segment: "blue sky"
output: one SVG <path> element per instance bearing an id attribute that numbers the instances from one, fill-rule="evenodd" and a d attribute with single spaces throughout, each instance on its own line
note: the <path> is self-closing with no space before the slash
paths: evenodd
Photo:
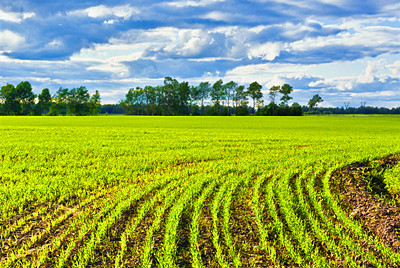
<path id="1" fill-rule="evenodd" d="M 54 94 L 60 86 L 70 88 L 85 85 L 91 93 L 99 89 L 103 103 L 118 103 L 131 87 L 161 84 L 165 75 L 196 85 L 203 81 L 214 82 L 221 78 L 225 82 L 234 81 L 246 85 L 254 81 L 261 83 L 265 94 L 271 86 L 289 83 L 295 89 L 293 93 L 294 100 L 304 105 L 315 94 L 320 94 L 324 100 L 323 106 L 343 106 L 345 102 L 357 108 L 362 101 L 371 106 L 400 107 L 400 2 L 396 0 L 231 0 L 124 1 L 120 0 L 107 1 L 1 0 L 0 5 L 0 85 L 28 80 L 32 83 L 35 93 L 39 93 L 47 86 Z"/>

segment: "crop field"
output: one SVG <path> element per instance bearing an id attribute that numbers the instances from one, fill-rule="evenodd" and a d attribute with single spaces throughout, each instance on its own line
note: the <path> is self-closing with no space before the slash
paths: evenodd
<path id="1" fill-rule="evenodd" d="M 158 117 L 99 116 L 95 117 L 0 117 L 0 267 L 400 267 L 400 164 L 400 117 L 394 116 L 246 117 Z"/>

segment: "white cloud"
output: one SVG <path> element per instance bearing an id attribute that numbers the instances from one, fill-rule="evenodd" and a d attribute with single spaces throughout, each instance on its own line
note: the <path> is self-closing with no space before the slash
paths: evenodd
<path id="1" fill-rule="evenodd" d="M 177 42 L 180 46 L 176 48 L 178 55 L 185 57 L 189 57 L 199 55 L 204 49 L 206 47 L 213 44 L 214 40 L 207 32 L 197 29 L 193 30 L 182 30 L 178 31 Z"/>
<path id="2" fill-rule="evenodd" d="M 129 5 L 124 5 L 112 7 L 110 7 L 103 5 L 99 5 L 97 6 L 89 7 L 89 8 L 81 10 L 77 10 L 69 12 L 68 11 L 68 15 L 74 15 L 87 16 L 93 18 L 103 18 L 111 16 L 116 16 L 114 17 L 122 18 L 126 20 L 140 13 L 138 9 Z"/>
<path id="3" fill-rule="evenodd" d="M 319 0 L 319 2 L 321 2 L 325 4 L 333 5 L 338 6 L 342 6 L 347 2 L 343 0 Z"/>
<path id="4" fill-rule="evenodd" d="M 196 7 L 205 6 L 218 2 L 225 2 L 225 0 L 204 0 L 194 1 L 188 0 L 190 1 L 177 1 L 169 2 L 168 5 L 180 8 L 187 7 Z"/>
<path id="5" fill-rule="evenodd" d="M 384 12 L 393 13 L 398 16 L 400 9 L 400 3 L 396 3 L 398 4 L 393 4 L 385 5 L 382 9 Z"/>
<path id="6" fill-rule="evenodd" d="M 0 31 L 0 51 L 12 51 L 18 48 L 23 46 L 25 43 L 25 38 L 17 33 L 7 30 L 3 30 L 5 31 Z"/>
<path id="7" fill-rule="evenodd" d="M 92 66 L 87 68 L 88 71 L 93 71 L 93 70 L 97 71 L 108 72 L 113 74 L 113 77 L 127 77 L 129 74 L 129 67 L 128 67 L 125 65 L 118 62 L 108 62 L 101 64 Z"/>
<path id="8" fill-rule="evenodd" d="M 376 60 L 363 61 L 366 66 L 364 72 L 358 75 L 345 76 L 341 76 L 330 78 L 321 78 L 320 80 L 309 83 L 309 87 L 333 89 L 336 89 L 342 92 L 348 92 L 350 95 L 362 97 L 359 91 L 365 91 L 369 94 L 374 94 L 374 92 L 387 92 L 381 88 L 385 87 L 392 83 L 398 83 L 396 79 L 400 78 L 400 77 L 396 77 L 396 71 L 393 72 L 400 63 L 396 62 L 392 64 L 387 64 L 385 60 L 383 58 Z M 383 97 L 384 93 L 377 93 L 375 96 Z M 354 63 L 355 67 L 360 63 Z M 346 65 L 350 63 L 342 63 Z M 391 75 L 388 73 L 392 71 Z"/>
<path id="9" fill-rule="evenodd" d="M 124 43 L 120 40 L 115 39 L 111 39 L 108 44 L 96 44 L 90 48 L 86 48 L 82 49 L 77 53 L 70 57 L 70 61 L 76 61 L 80 62 L 84 61 L 99 62 L 103 62 L 110 61 L 110 59 L 117 58 L 121 61 L 127 61 L 133 57 L 136 59 L 143 53 L 144 49 L 143 44 L 129 43 Z"/>
<path id="10" fill-rule="evenodd" d="M 356 83 L 357 77 L 338 77 L 336 78 L 322 79 L 318 81 L 312 82 L 311 82 L 307 85 L 312 88 L 319 88 L 336 89 L 343 92 L 351 90 L 354 88 Z"/>
<path id="11" fill-rule="evenodd" d="M 400 75 L 400 61 L 397 61 L 392 64 L 390 64 L 386 67 L 392 72 L 392 74 L 396 76 Z"/>
<path id="12" fill-rule="evenodd" d="M 123 62 L 128 62 L 135 61 L 141 58 L 143 53 L 143 47 L 139 44 L 124 44 L 117 40 L 113 39 L 111 43 L 107 44 L 97 44 L 90 48 L 83 49 L 78 53 L 74 54 L 70 59 L 71 62 L 90 62 L 90 66 L 85 69 L 88 71 L 98 71 L 111 73 L 112 77 L 127 77 L 129 74 L 129 67 Z"/>
<path id="13" fill-rule="evenodd" d="M 377 97 L 395 97 L 399 95 L 399 92 L 397 91 L 389 90 L 384 90 L 386 91 L 367 92 L 353 92 L 349 94 L 352 97 L 376 98 Z"/>
<path id="14" fill-rule="evenodd" d="M 325 47 L 344 46 L 353 47 L 357 46 L 365 48 L 365 52 L 369 49 L 374 51 L 391 52 L 396 53 L 400 47 L 400 40 L 398 37 L 400 34 L 400 28 L 396 28 L 387 26 L 365 26 L 357 24 L 350 24 L 346 23 L 340 26 L 348 31 L 342 32 L 336 35 L 325 36 L 313 38 L 307 38 L 288 44 L 288 51 L 307 51 L 315 49 L 320 49 Z"/>
<path id="15" fill-rule="evenodd" d="M 65 46 L 64 45 L 62 41 L 60 40 L 55 40 L 57 39 L 53 40 L 47 44 L 46 45 L 45 47 L 51 49 L 61 48 Z"/>
<path id="16" fill-rule="evenodd" d="M 279 85 L 284 83 L 284 77 L 296 77 L 296 75 L 300 75 L 304 76 L 309 66 L 302 65 L 298 64 L 290 64 L 270 63 L 266 63 L 262 64 L 246 65 L 237 67 L 227 72 L 225 76 L 227 80 L 237 81 L 241 83 L 249 83 L 255 81 L 266 84 L 269 87 L 273 85 Z"/>
<path id="17" fill-rule="evenodd" d="M 224 12 L 217 11 L 212 11 L 200 17 L 204 19 L 209 19 L 217 21 L 226 21 L 228 22 L 232 20 L 233 16 L 232 14 Z"/>
<path id="18" fill-rule="evenodd" d="M 309 8 L 310 6 L 310 2 L 306 0 L 273 0 L 273 2 L 278 3 L 289 5 L 291 5 L 304 8 Z M 272 0 L 259 0 L 255 2 L 268 3 L 272 2 L 270 1 Z"/>
<path id="19" fill-rule="evenodd" d="M 20 13 L 14 12 L 8 12 L 1 10 L 0 11 L 0 20 L 12 22 L 16 23 L 20 23 L 24 20 L 32 17 L 35 16 L 35 13 L 31 12 L 18 12 Z"/>
<path id="20" fill-rule="evenodd" d="M 223 35 L 200 29 L 183 29 L 172 27 L 162 27 L 145 31 L 143 30 L 132 30 L 124 34 L 118 38 L 111 39 L 110 43 L 131 45 L 134 44 L 139 47 L 144 52 L 143 57 L 147 59 L 162 59 L 171 57 L 180 58 L 196 59 L 200 57 L 214 58 L 215 57 L 227 57 L 226 53 L 230 53 L 225 48 L 225 44 Z M 220 55 L 215 55 L 217 50 L 222 53 Z"/>
<path id="21" fill-rule="evenodd" d="M 375 81 L 377 74 L 377 73 L 382 67 L 382 62 L 369 62 L 365 70 L 365 72 L 364 74 L 359 76 L 357 80 L 358 83 L 372 83 Z"/>
<path id="22" fill-rule="evenodd" d="M 117 22 L 118 22 L 118 20 L 110 19 L 111 20 L 106 20 L 102 23 L 105 24 L 113 24 Z"/>
<path id="23" fill-rule="evenodd" d="M 249 49 L 248 56 L 249 59 L 258 58 L 262 58 L 260 59 L 271 61 L 278 57 L 284 46 L 282 43 L 278 42 L 267 42 L 267 43 L 259 45 L 254 46 Z"/>

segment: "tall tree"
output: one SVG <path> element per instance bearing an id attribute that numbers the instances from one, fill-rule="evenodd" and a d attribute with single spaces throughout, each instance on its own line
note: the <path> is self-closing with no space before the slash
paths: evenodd
<path id="1" fill-rule="evenodd" d="M 19 102 L 16 88 L 11 84 L 7 84 L 6 86 L 2 86 L 0 92 L 0 99 L 2 99 L 3 105 L 4 114 L 9 115 L 15 115 L 20 114 L 21 110 L 21 107 Z"/>
<path id="2" fill-rule="evenodd" d="M 27 81 L 24 81 L 19 83 L 16 87 L 17 97 L 17 99 L 21 106 L 21 114 L 26 115 L 33 111 L 33 107 L 34 109 L 36 95 L 32 92 L 32 88 L 31 84 Z"/>
<path id="3" fill-rule="evenodd" d="M 175 109 L 179 106 L 178 101 L 177 91 L 178 89 L 179 83 L 177 80 L 170 77 L 165 77 L 164 82 L 164 94 L 166 103 L 165 104 L 164 109 L 164 113 L 167 115 L 171 115 Z"/>
<path id="4" fill-rule="evenodd" d="M 236 87 L 233 94 L 233 98 L 232 99 L 235 106 L 235 108 L 239 106 L 243 106 L 243 102 L 247 100 L 247 96 L 248 96 L 246 91 L 244 90 L 244 86 L 242 85 L 237 87 Z"/>
<path id="5" fill-rule="evenodd" d="M 248 106 L 247 108 L 248 103 L 247 99 L 248 95 L 246 90 L 245 92 L 245 88 L 242 84 L 235 89 L 233 96 L 233 100 L 235 107 L 235 115 L 248 115 L 249 113 Z"/>
<path id="6" fill-rule="evenodd" d="M 155 88 L 151 86 L 145 86 L 145 87 L 143 90 L 145 95 L 146 107 L 146 114 L 149 115 L 154 115 L 156 112 L 156 106 L 157 96 L 155 90 Z"/>
<path id="7" fill-rule="evenodd" d="M 224 86 L 226 94 L 227 102 L 227 108 L 228 106 L 227 112 L 228 117 L 230 114 L 230 99 L 232 99 L 235 91 L 238 86 L 236 82 L 232 81 L 229 82 L 224 85 Z"/>
<path id="8" fill-rule="evenodd" d="M 46 115 L 49 111 L 50 106 L 52 101 L 52 98 L 50 92 L 48 88 L 44 88 L 40 94 L 38 96 L 38 102 L 37 106 L 39 107 L 40 114 L 43 113 Z"/>
<path id="9" fill-rule="evenodd" d="M 177 104 L 174 113 L 174 114 L 179 115 L 185 115 L 189 113 L 188 105 L 190 98 L 190 88 L 189 83 L 184 81 L 184 82 L 179 83 L 177 89 L 177 96 L 176 94 Z"/>
<path id="10" fill-rule="evenodd" d="M 211 89 L 210 94 L 211 100 L 213 101 L 214 105 L 214 110 L 215 112 L 219 112 L 220 105 L 220 101 L 224 96 L 223 82 L 222 79 L 220 79 L 214 83 Z"/>
<path id="11" fill-rule="evenodd" d="M 288 95 L 293 91 L 293 88 L 288 84 L 284 84 L 281 88 L 279 92 L 282 94 L 281 101 L 281 105 L 283 106 L 287 106 L 289 100 L 294 99 Z"/>
<path id="12" fill-rule="evenodd" d="M 90 105 L 89 101 L 90 99 L 90 95 L 87 90 L 85 86 L 81 86 L 78 88 L 74 88 L 69 91 L 69 94 L 67 98 L 68 99 L 67 112 L 68 114 L 81 116 L 89 114 L 90 109 Z"/>
<path id="13" fill-rule="evenodd" d="M 193 114 L 194 109 L 194 105 L 199 102 L 202 98 L 201 94 L 200 87 L 196 86 L 190 86 L 190 99 L 189 97 L 190 105 L 190 114 Z"/>
<path id="14" fill-rule="evenodd" d="M 255 81 L 250 84 L 248 88 L 248 94 L 253 100 L 253 116 L 255 113 L 255 105 L 256 101 L 261 101 L 261 100 L 263 97 L 263 95 L 261 91 L 262 87 L 259 83 Z"/>
<path id="15" fill-rule="evenodd" d="M 97 89 L 94 94 L 90 97 L 90 115 L 98 115 L 100 111 L 101 103 L 101 98 L 100 94 Z"/>
<path id="16" fill-rule="evenodd" d="M 211 89 L 211 86 L 209 82 L 201 82 L 198 87 L 198 88 L 200 92 L 201 100 L 201 113 L 204 113 L 204 101 L 209 97 Z"/>
<path id="17" fill-rule="evenodd" d="M 319 103 L 323 102 L 323 99 L 317 94 L 316 94 L 309 100 L 308 104 L 309 110 L 311 110 L 315 107 L 318 106 Z"/>
<path id="18" fill-rule="evenodd" d="M 53 97 L 54 101 L 54 102 L 50 107 L 49 115 L 66 115 L 67 111 L 67 108 L 69 100 L 69 94 L 70 92 L 68 88 L 62 88 L 60 87 L 59 89 Z"/>
<path id="19" fill-rule="evenodd" d="M 140 98 L 141 92 L 140 94 L 141 88 L 139 87 L 135 88 L 137 89 L 133 88 L 129 89 L 128 93 L 126 94 L 125 99 L 120 101 L 121 108 L 122 107 L 125 111 L 126 115 L 131 115 L 140 114 L 140 110 L 141 96 Z"/>
<path id="20" fill-rule="evenodd" d="M 269 97 L 271 101 L 272 110 L 272 114 L 274 117 L 275 113 L 276 99 L 277 95 L 280 91 L 281 87 L 279 86 L 272 86 L 269 91 Z"/>

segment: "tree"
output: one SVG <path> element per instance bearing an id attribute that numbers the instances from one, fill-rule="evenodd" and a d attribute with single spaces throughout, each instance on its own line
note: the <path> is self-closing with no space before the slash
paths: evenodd
<path id="1" fill-rule="evenodd" d="M 209 82 L 201 82 L 198 87 L 200 94 L 199 92 L 201 99 L 201 113 L 204 113 L 204 100 L 205 100 L 209 97 L 211 89 L 211 84 L 210 86 Z"/>
<path id="2" fill-rule="evenodd" d="M 69 89 L 67 88 L 62 88 L 60 87 L 59 89 L 53 97 L 54 102 L 50 107 L 49 115 L 66 115 L 67 111 L 67 109 L 69 98 L 68 100 L 69 93 Z"/>
<path id="3" fill-rule="evenodd" d="M 244 89 L 244 86 L 242 85 L 240 86 L 239 86 L 234 89 L 232 101 L 233 101 L 234 105 L 235 108 L 241 106 L 243 106 L 245 103 L 247 106 L 247 93 Z"/>
<path id="4" fill-rule="evenodd" d="M 253 99 L 253 116 L 255 113 L 255 104 L 256 100 L 260 102 L 263 96 L 263 95 L 261 91 L 262 87 L 259 83 L 255 81 L 256 82 L 251 83 L 249 86 L 247 91 L 249 96 Z"/>
<path id="5" fill-rule="evenodd" d="M 230 113 L 230 110 L 229 105 L 231 97 L 232 98 L 235 91 L 238 86 L 234 81 L 231 81 L 224 85 L 224 87 L 225 91 L 227 100 L 227 104 L 228 110 L 227 114 L 229 117 Z"/>
<path id="6" fill-rule="evenodd" d="M 190 96 L 191 90 L 188 82 L 182 82 L 178 84 L 176 95 L 175 97 L 176 101 L 176 105 L 175 109 L 174 114 L 179 115 L 185 115 L 189 113 L 188 104 L 190 100 Z"/>
<path id="7" fill-rule="evenodd" d="M 90 115 L 98 115 L 100 111 L 101 103 L 101 99 L 100 94 L 97 89 L 94 94 L 90 97 Z"/>
<path id="8" fill-rule="evenodd" d="M 46 115 L 49 111 L 52 99 L 50 92 L 48 88 L 44 88 L 42 91 L 42 93 L 38 95 L 38 103 L 37 105 L 41 115 L 43 113 Z"/>
<path id="9" fill-rule="evenodd" d="M 146 107 L 146 114 L 149 115 L 153 115 L 156 113 L 156 109 L 157 103 L 156 104 L 157 98 L 157 94 L 156 96 L 155 88 L 151 86 L 145 86 L 145 88 L 143 89 L 145 97 Z"/>
<path id="10" fill-rule="evenodd" d="M 67 113 L 72 115 L 76 115 L 80 116 L 89 114 L 90 109 L 90 105 L 89 101 L 90 99 L 90 95 L 87 90 L 85 86 L 81 86 L 78 88 L 74 88 L 70 90 L 68 95 L 67 98 L 68 99 L 67 106 Z"/>
<path id="11" fill-rule="evenodd" d="M 125 99 L 120 101 L 120 106 L 124 109 L 126 114 L 129 115 L 140 114 L 139 110 L 140 108 L 140 104 L 141 100 L 140 95 L 141 88 L 137 87 L 136 89 L 134 88 L 129 89 L 128 93 L 126 94 Z"/>
<path id="12" fill-rule="evenodd" d="M 25 82 L 21 82 L 16 86 L 17 100 L 20 104 L 21 107 L 20 112 L 23 115 L 28 115 L 31 111 L 32 113 L 35 104 L 35 100 L 36 96 L 32 91 L 32 87 L 30 83 L 27 81 L 23 81 Z"/>
<path id="13" fill-rule="evenodd" d="M 289 100 L 294 99 L 288 95 L 294 90 L 293 89 L 290 85 L 286 84 L 284 84 L 281 88 L 279 92 L 282 94 L 281 101 L 281 106 L 287 106 Z"/>
<path id="14" fill-rule="evenodd" d="M 317 94 L 315 95 L 309 100 L 308 104 L 309 110 L 311 110 L 315 107 L 318 106 L 319 103 L 323 102 L 323 99 Z"/>
<path id="15" fill-rule="evenodd" d="M 164 93 L 165 101 L 163 109 L 164 114 L 169 115 L 173 114 L 173 112 L 179 105 L 177 99 L 177 92 L 179 84 L 177 80 L 170 77 L 165 77 L 164 81 L 164 85 L 163 89 Z"/>
<path id="16" fill-rule="evenodd" d="M 189 99 L 190 105 L 190 114 L 193 114 L 194 112 L 194 107 L 193 103 L 196 103 L 202 99 L 200 87 L 192 86 L 190 86 L 190 95 Z"/>
<path id="17" fill-rule="evenodd" d="M 7 84 L 6 86 L 2 86 L 0 92 L 0 99 L 2 99 L 3 105 L 4 114 L 9 115 L 13 115 L 20 114 L 21 110 L 21 107 L 19 101 L 17 97 L 17 91 L 13 84 Z"/>
<path id="18" fill-rule="evenodd" d="M 222 79 L 220 79 L 214 83 L 211 89 L 210 94 L 211 99 L 214 103 L 214 110 L 215 112 L 219 112 L 220 105 L 220 101 L 224 96 L 223 83 Z"/>
<path id="19" fill-rule="evenodd" d="M 280 86 L 272 86 L 269 91 L 269 97 L 271 101 L 272 114 L 273 116 L 275 115 L 276 97 L 279 92 L 280 92 L 281 88 Z"/>
<path id="20" fill-rule="evenodd" d="M 248 95 L 246 91 L 245 92 L 245 88 L 243 85 L 239 85 L 241 86 L 236 87 L 234 91 L 233 98 L 233 100 L 232 98 L 235 108 L 235 115 L 248 115 L 249 113 L 248 106 L 247 108 L 248 103 L 247 98 Z"/>
<path id="21" fill-rule="evenodd" d="M 290 110 L 290 115 L 293 116 L 301 116 L 303 115 L 303 111 L 301 105 L 295 102 L 291 105 Z"/>

